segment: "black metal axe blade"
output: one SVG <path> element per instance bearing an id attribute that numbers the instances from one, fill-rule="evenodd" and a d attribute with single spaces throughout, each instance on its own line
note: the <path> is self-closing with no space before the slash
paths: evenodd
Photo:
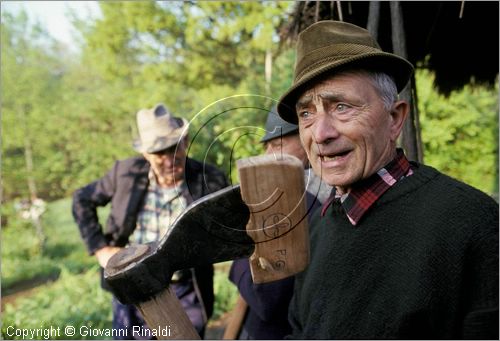
<path id="1" fill-rule="evenodd" d="M 248 207 L 242 200 L 239 185 L 219 190 L 192 203 L 176 220 L 166 236 L 156 243 L 133 245 L 123 250 L 111 258 L 105 270 L 105 279 L 112 289 L 116 297 L 123 303 L 134 304 L 146 301 L 163 291 L 168 285 L 174 272 L 178 270 L 250 256 L 254 250 L 254 241 L 247 235 L 246 228 L 250 214 Z"/>

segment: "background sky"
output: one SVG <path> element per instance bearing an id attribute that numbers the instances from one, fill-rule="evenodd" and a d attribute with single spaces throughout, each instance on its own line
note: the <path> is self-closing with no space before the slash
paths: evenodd
<path id="1" fill-rule="evenodd" d="M 50 35 L 71 47 L 74 48 L 72 36 L 74 30 L 69 20 L 69 12 L 71 8 L 77 13 L 78 17 L 84 18 L 90 16 L 94 17 L 99 16 L 100 10 L 97 1 L 1 1 L 1 10 L 16 13 L 24 8 L 32 22 L 38 21 L 48 31 Z"/>

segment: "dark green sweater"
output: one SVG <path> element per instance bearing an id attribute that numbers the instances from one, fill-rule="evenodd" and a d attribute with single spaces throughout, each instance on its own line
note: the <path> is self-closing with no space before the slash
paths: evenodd
<path id="1" fill-rule="evenodd" d="M 330 207 L 322 219 L 317 212 L 311 224 L 311 261 L 307 270 L 298 276 L 289 314 L 294 339 L 375 339 L 382 338 L 415 339 L 498 338 L 498 204 L 486 194 L 442 174 L 430 167 L 415 164 L 415 173 L 399 182 L 382 196 L 356 226 L 351 225 L 340 207 Z"/>

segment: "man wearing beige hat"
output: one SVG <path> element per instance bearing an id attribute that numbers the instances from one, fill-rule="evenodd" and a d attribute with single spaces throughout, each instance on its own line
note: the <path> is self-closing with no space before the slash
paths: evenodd
<path id="1" fill-rule="evenodd" d="M 111 170 L 101 178 L 75 192 L 73 200 L 73 215 L 90 254 L 94 254 L 103 269 L 110 257 L 122 248 L 131 243 L 145 243 L 157 241 L 168 232 L 170 226 L 189 203 L 229 185 L 224 174 L 213 166 L 186 157 L 188 124 L 185 119 L 174 117 L 164 105 L 160 104 L 151 109 L 142 109 L 137 114 L 137 124 L 139 137 L 134 143 L 134 149 L 143 155 L 128 159 L 117 161 Z M 191 321 L 202 337 L 205 325 L 213 310 L 214 295 L 213 290 L 213 268 L 211 265 L 175 272 L 171 285 L 174 289 Z M 122 304 L 113 297 L 113 328 L 122 330 L 126 329 L 128 337 L 134 338 L 134 326 L 144 326 L 144 321 L 134 306 Z M 106 205 L 112 203 L 106 230 L 103 231 L 96 212 L 97 207 Z M 105 282 L 101 281 L 103 288 L 108 289 Z"/>
<path id="2" fill-rule="evenodd" d="M 312 167 L 328 184 L 334 186 L 332 194 L 311 222 L 311 255 L 309 268 L 297 276 L 289 316 L 295 339 L 454 339 L 461 338 L 498 339 L 498 204 L 489 196 L 432 168 L 416 162 L 410 162 L 396 143 L 409 110 L 408 103 L 398 98 L 398 93 L 406 86 L 414 67 L 403 58 L 382 51 L 366 30 L 348 23 L 332 21 L 323 21 L 311 25 L 298 36 L 294 84 L 280 99 L 278 110 L 281 117 L 291 123 L 298 123 L 300 136 Z"/>

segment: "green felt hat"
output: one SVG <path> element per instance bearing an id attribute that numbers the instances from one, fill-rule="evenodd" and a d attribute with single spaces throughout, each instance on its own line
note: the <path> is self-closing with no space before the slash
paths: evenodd
<path id="1" fill-rule="evenodd" d="M 326 74 L 345 67 L 355 67 L 384 72 L 393 77 L 397 86 L 398 92 L 402 91 L 408 82 L 413 71 L 413 65 L 405 59 L 394 54 L 382 51 L 380 47 L 367 30 L 352 24 L 344 22 L 327 20 L 329 21 L 320 21 L 310 26 L 299 34 L 296 49 L 296 60 L 293 84 L 289 90 L 282 96 L 277 106 L 278 113 L 285 120 L 291 123 L 297 124 L 295 105 L 298 98 L 308 85 Z"/>

